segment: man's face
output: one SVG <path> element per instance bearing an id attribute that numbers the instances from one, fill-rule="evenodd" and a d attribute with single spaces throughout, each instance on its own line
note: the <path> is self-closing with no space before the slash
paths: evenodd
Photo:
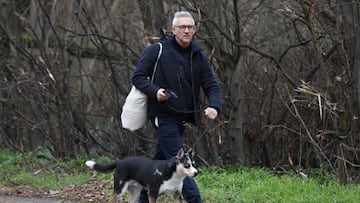
<path id="1" fill-rule="evenodd" d="M 193 23 L 193 21 L 191 17 L 180 17 L 179 16 L 177 25 L 172 27 L 172 33 L 174 34 L 177 41 L 180 46 L 184 48 L 188 47 L 196 30 L 196 26 Z"/>

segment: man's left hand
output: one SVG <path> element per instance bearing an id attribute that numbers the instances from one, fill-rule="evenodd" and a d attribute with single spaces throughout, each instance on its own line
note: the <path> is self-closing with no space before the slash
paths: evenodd
<path id="1" fill-rule="evenodd" d="M 216 109 L 211 107 L 207 107 L 204 111 L 204 113 L 209 119 L 213 120 L 217 117 L 218 113 Z"/>

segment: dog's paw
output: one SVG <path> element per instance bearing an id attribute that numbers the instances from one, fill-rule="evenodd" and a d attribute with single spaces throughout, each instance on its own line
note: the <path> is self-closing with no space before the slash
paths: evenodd
<path id="1" fill-rule="evenodd" d="M 90 168 L 93 169 L 93 168 L 96 163 L 94 161 L 88 160 L 88 162 L 87 160 L 85 164 Z"/>

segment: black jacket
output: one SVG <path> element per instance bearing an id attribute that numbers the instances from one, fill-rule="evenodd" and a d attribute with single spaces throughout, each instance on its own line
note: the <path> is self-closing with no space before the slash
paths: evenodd
<path id="1" fill-rule="evenodd" d="M 182 55 L 184 50 L 178 45 L 174 37 L 170 38 L 162 41 L 163 50 L 157 66 L 153 83 L 150 80 L 160 47 L 157 43 L 146 47 L 141 56 L 132 77 L 132 84 L 137 88 L 149 96 L 148 111 L 148 117 L 161 116 L 168 116 L 194 123 L 198 122 L 199 116 L 201 111 L 199 103 L 200 86 L 208 99 L 208 106 L 215 108 L 220 114 L 221 104 L 221 89 L 215 78 L 214 74 L 209 64 L 208 59 L 202 52 L 201 48 L 192 41 L 189 48 L 191 62 L 187 62 Z M 169 89 L 175 92 L 178 97 L 176 98 L 172 97 L 166 101 L 160 102 L 156 100 L 156 94 L 159 88 Z M 190 74 L 185 71 L 189 70 Z"/>

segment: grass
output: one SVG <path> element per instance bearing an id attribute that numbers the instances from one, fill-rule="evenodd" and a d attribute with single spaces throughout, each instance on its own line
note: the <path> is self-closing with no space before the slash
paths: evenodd
<path id="1" fill-rule="evenodd" d="M 45 188 L 51 190 L 60 189 L 72 184 L 79 184 L 89 179 L 89 171 L 83 166 L 86 159 L 85 157 L 79 157 L 75 159 L 60 161 L 51 156 L 51 153 L 44 149 L 40 148 L 34 152 L 24 154 L 11 152 L 4 150 L 0 151 L 0 187 L 7 186 L 12 186 L 23 185 L 36 188 L 39 187 Z"/>
<path id="2" fill-rule="evenodd" d="M 262 169 L 247 168 L 239 166 L 234 166 L 224 169 L 213 167 L 202 169 L 196 179 L 203 198 L 206 202 L 216 203 L 266 202 L 327 202 L 360 202 L 360 185 L 342 185 L 333 177 L 326 177 L 319 175 L 313 177 L 306 180 L 297 176 L 287 175 L 278 176 L 266 170 Z M 51 156 L 50 152 L 41 148 L 35 152 L 23 154 L 0 150 L 0 187 L 16 185 L 23 185 L 33 187 L 40 187 L 52 190 L 56 190 L 61 189 L 69 185 L 80 185 L 90 179 L 92 174 L 84 165 L 86 157 L 78 157 L 74 159 L 60 161 Z M 112 178 L 112 174 L 98 174 L 96 178 L 108 180 Z M 107 157 L 100 157 L 95 161 L 102 162 L 111 162 Z"/>
<path id="3" fill-rule="evenodd" d="M 331 177 L 311 178 L 306 180 L 296 176 L 287 175 L 279 176 L 273 174 L 262 169 L 252 169 L 240 167 L 232 167 L 225 170 L 221 170 L 217 168 L 208 168 L 196 178 L 203 197 L 209 202 L 217 202 L 222 203 L 227 202 L 231 203 L 236 202 L 296 202 L 360 202 L 360 185 L 343 185 L 337 182 L 337 180 Z"/>

